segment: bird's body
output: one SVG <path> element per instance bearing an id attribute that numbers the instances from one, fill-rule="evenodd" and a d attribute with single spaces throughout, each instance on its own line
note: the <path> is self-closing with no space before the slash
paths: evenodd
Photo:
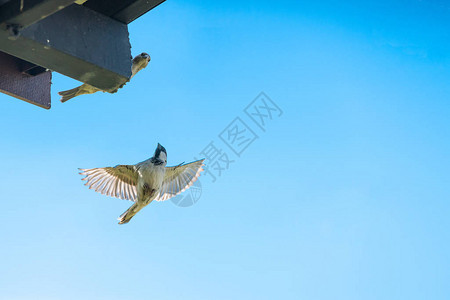
<path id="1" fill-rule="evenodd" d="M 151 199 L 152 196 L 155 196 L 152 190 L 160 190 L 165 173 L 165 166 L 161 165 L 155 165 L 149 160 L 142 162 L 139 168 L 138 172 L 140 175 L 138 179 L 138 191 L 142 191 L 142 198 L 146 198 L 145 200 Z"/>
<path id="2" fill-rule="evenodd" d="M 167 153 L 164 147 L 159 144 L 153 157 L 135 165 L 119 165 L 115 167 L 88 169 L 81 169 L 80 174 L 87 176 L 82 180 L 87 180 L 86 185 L 98 192 L 123 199 L 130 200 L 135 202 L 132 206 L 119 217 L 119 224 L 126 224 L 138 212 L 154 200 L 163 201 L 175 196 L 190 187 L 197 179 L 201 173 L 204 159 L 187 164 L 183 164 L 173 167 L 166 167 L 167 159 Z"/>
<path id="3" fill-rule="evenodd" d="M 88 94 L 92 94 L 102 90 L 91 85 L 85 83 L 80 86 L 69 90 L 59 92 L 58 95 L 62 96 L 61 101 L 63 103 L 77 96 Z M 148 64 L 150 60 L 150 56 L 146 53 L 142 53 L 133 58 L 132 63 L 132 69 L 131 67 L 132 74 L 128 81 L 132 78 L 141 70 L 145 68 Z M 126 84 L 122 84 L 110 93 L 115 93 L 121 88 Z"/>

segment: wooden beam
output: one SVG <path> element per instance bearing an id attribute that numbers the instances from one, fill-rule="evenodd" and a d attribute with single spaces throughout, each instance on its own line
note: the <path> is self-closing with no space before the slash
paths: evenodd
<path id="1" fill-rule="evenodd" d="M 166 0 L 89 0 L 83 4 L 84 6 L 101 13 L 123 23 L 128 24 L 165 1 Z"/>
<path id="2" fill-rule="evenodd" d="M 0 6 L 0 23 L 4 27 L 8 25 L 14 25 L 19 27 L 17 28 L 24 28 L 31 25 L 64 8 L 74 3 L 74 0 L 11 0 Z"/>
<path id="3" fill-rule="evenodd" d="M 0 30 L 0 50 L 9 54 L 43 67 L 89 84 L 106 91 L 112 91 L 118 86 L 127 82 L 131 74 L 131 46 L 129 40 L 127 25 L 77 4 L 74 4 L 20 31 L 19 35 L 11 39 L 11 34 L 6 30 Z"/>
<path id="4" fill-rule="evenodd" d="M 49 110 L 51 106 L 51 96 L 50 92 L 51 84 L 51 78 L 52 74 L 49 71 L 41 73 L 35 76 L 28 75 L 22 72 L 22 66 L 27 63 L 20 59 L 2 52 L 0 52 L 0 92 L 1 92 Z"/>
<path id="5" fill-rule="evenodd" d="M 128 24 L 165 1 L 166 0 L 137 0 L 130 5 L 113 15 L 112 18 L 113 18 L 126 24 Z"/>

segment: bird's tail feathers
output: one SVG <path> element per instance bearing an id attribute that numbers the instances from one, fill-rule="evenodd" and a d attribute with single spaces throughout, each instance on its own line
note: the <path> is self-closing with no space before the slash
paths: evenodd
<path id="1" fill-rule="evenodd" d="M 122 214 L 118 217 L 119 223 L 117 224 L 125 224 L 129 222 L 133 217 L 135 215 L 140 211 L 142 207 L 141 207 L 136 203 L 134 204 Z"/>
<path id="2" fill-rule="evenodd" d="M 58 93 L 58 94 L 63 97 L 59 100 L 63 103 L 79 95 L 79 87 L 75 87 L 77 88 L 69 89 L 71 90 L 62 91 Z"/>

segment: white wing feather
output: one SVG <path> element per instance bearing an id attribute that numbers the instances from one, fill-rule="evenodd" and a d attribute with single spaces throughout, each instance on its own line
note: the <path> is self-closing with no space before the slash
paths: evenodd
<path id="1" fill-rule="evenodd" d="M 164 201 L 169 199 L 179 194 L 189 188 L 198 178 L 203 170 L 202 166 L 203 166 L 204 159 L 182 165 L 171 167 L 167 167 L 165 171 L 165 175 L 159 195 L 154 199 L 157 201 Z"/>
<path id="2" fill-rule="evenodd" d="M 135 166 L 129 165 L 119 165 L 115 167 L 111 167 L 88 169 L 80 169 L 80 175 L 86 175 L 82 180 L 86 180 L 85 185 L 99 193 L 125 200 L 136 201 L 137 195 L 136 186 L 137 184 L 138 174 Z"/>

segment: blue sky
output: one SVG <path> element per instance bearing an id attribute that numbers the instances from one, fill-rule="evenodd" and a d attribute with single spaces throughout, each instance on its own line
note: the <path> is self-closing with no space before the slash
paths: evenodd
<path id="1" fill-rule="evenodd" d="M 76 86 L 78 82 L 54 73 L 52 90 L 53 106 L 49 112 L 0 93 L 2 177 L 0 182 L 2 201 L 0 299 L 422 299 L 448 299 L 450 295 L 449 191 L 450 71 L 450 5 L 442 1 L 298 1 L 167 1 L 129 26 L 133 55 L 146 51 L 152 56 L 151 64 L 118 93 L 83 96 L 61 105 L 56 92 Z M 128 225 L 118 226 L 116 218 L 132 203 L 100 195 L 84 187 L 76 169 L 137 163 L 151 156 L 158 141 L 167 148 L 169 165 L 194 159 L 212 140 L 235 161 L 214 183 L 206 176 L 202 177 L 202 197 L 195 205 L 182 209 L 169 201 L 148 205 Z M 260 137 L 237 158 L 217 136 L 235 117 L 240 117 Z M 268 124 L 264 133 L 242 111 L 263 90 L 284 112 Z"/>

